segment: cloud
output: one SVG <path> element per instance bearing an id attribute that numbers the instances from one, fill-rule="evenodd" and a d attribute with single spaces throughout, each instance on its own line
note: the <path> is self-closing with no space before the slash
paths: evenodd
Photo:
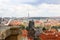
<path id="1" fill-rule="evenodd" d="M 60 4 L 60 0 L 46 0 L 44 1 L 50 4 Z"/>
<path id="2" fill-rule="evenodd" d="M 36 2 L 38 0 L 14 0 L 12 1 L 24 3 L 25 2 Z"/>
<path id="3" fill-rule="evenodd" d="M 60 4 L 44 4 L 46 3 L 39 5 L 38 8 L 42 10 L 42 16 L 60 16 Z"/>
<path id="4" fill-rule="evenodd" d="M 13 0 L 13 2 L 10 0 L 0 0 L 0 16 L 5 17 L 5 16 L 9 17 L 7 16 L 11 17 L 15 16 L 13 17 L 27 17 L 28 15 L 28 11 L 30 15 L 30 17 L 34 17 L 39 16 L 37 17 L 43 16 L 47 17 L 46 16 L 52 17 L 50 16 L 60 16 L 60 4 L 51 4 L 43 3 L 36 6 L 29 4 L 22 4 L 24 3 L 23 2 L 36 2 L 33 0 L 29 0 L 31 1 L 26 0 L 24 1 L 22 0 L 22 1 L 20 0 L 21 1 L 22 3 L 18 4 L 19 5 L 13 4 L 11 3 L 15 2 Z M 19 0 L 18 0 L 14 0 L 16 1 L 20 1 Z"/>

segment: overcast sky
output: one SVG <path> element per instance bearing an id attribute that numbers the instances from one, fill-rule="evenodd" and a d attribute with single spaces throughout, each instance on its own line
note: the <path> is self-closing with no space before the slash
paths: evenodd
<path id="1" fill-rule="evenodd" d="M 42 17 L 40 16 L 45 17 L 53 17 L 60 16 L 60 0 L 0 0 L 0 17 L 27 17 L 28 15 L 28 11 L 30 15 L 30 17 Z"/>

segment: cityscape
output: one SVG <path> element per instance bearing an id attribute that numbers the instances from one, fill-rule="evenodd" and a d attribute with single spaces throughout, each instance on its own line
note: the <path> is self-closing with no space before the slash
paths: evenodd
<path id="1" fill-rule="evenodd" d="M 58 39 L 59 40 L 58 36 L 59 34 L 58 33 L 60 32 L 60 17 L 29 17 L 29 18 L 28 17 L 16 18 L 16 17 L 12 17 L 11 19 L 10 17 L 5 17 L 5 18 L 0 17 L 0 38 L 2 40 L 4 39 L 4 40 L 12 40 L 13 37 L 13 40 L 33 40 L 33 38 L 32 39 L 30 38 L 30 39 L 28 39 L 27 35 L 29 34 L 27 33 L 28 32 L 26 28 L 28 28 L 29 25 L 29 21 L 32 21 L 33 20 L 34 21 L 34 26 L 36 29 L 39 29 L 40 31 L 43 31 L 42 34 L 38 34 L 42 36 L 39 36 L 39 38 L 37 40 L 44 40 L 44 39 L 48 40 L 48 39 L 46 39 L 48 34 L 51 35 L 52 38 L 49 37 L 51 39 L 55 40 L 54 38 L 56 37 L 52 37 L 53 36 L 55 35 L 57 37 L 56 40 Z M 43 31 L 43 28 L 46 28 L 46 30 L 45 31 Z M 46 35 L 46 38 L 44 38 L 44 35 Z M 24 37 L 21 39 L 22 36 Z M 52 33 L 54 34 L 54 35 L 52 35 Z M 39 39 L 39 38 L 42 38 L 42 39 Z M 33 25 L 31 24 L 31 26 Z M 37 31 L 39 33 L 39 31 Z M 23 33 L 21 34 L 21 32 Z M 46 34 L 45 31 L 46 31 Z M 26 29 L 24 30 L 24 29 Z M 32 30 L 34 32 L 34 31 Z M 47 32 L 49 32 L 47 33 Z M 51 32 L 53 32 L 51 33 Z M 40 28 L 40 29 L 39 28 Z M 50 30 L 50 31 L 49 31 Z M 58 30 L 58 31 L 57 30 Z M 7 32 L 7 33 L 6 33 Z M 56 33 L 57 33 L 57 34 Z M 56 34 L 56 35 L 55 34 Z M 32 36 L 31 36 L 32 37 Z"/>
<path id="2" fill-rule="evenodd" d="M 60 40 L 60 0 L 0 0 L 0 40 Z"/>

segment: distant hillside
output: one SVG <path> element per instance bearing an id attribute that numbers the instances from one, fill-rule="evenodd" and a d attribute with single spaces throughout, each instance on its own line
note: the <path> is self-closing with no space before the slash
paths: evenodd
<path id="1" fill-rule="evenodd" d="M 30 18 L 26 17 L 18 17 L 20 18 L 15 17 L 9 18 L 11 17 L 3 17 L 6 19 L 60 19 L 60 17 L 28 17 Z"/>
<path id="2" fill-rule="evenodd" d="M 60 19 L 60 17 L 31 17 L 28 19 Z"/>

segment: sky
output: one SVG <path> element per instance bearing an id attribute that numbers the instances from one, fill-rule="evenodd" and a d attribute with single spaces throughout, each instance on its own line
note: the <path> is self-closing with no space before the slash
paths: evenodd
<path id="1" fill-rule="evenodd" d="M 60 0 L 0 0 L 0 17 L 28 17 L 28 12 L 29 14 L 29 16 L 32 17 L 58 17 L 59 16 L 60 18 Z"/>

